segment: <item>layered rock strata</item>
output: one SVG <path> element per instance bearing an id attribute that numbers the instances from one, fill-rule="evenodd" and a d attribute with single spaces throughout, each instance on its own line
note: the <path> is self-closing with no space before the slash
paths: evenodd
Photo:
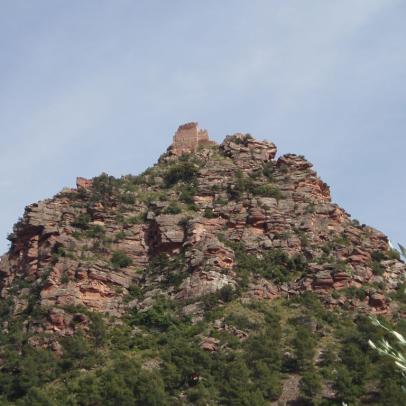
<path id="1" fill-rule="evenodd" d="M 244 300 L 267 300 L 314 291 L 322 297 L 329 306 L 350 306 L 377 313 L 393 312 L 388 294 L 402 283 L 406 268 L 391 250 L 386 236 L 373 228 L 356 222 L 341 208 L 331 200 L 329 187 L 318 177 L 311 164 L 302 156 L 288 154 L 276 158 L 276 147 L 272 142 L 254 140 L 250 135 L 238 134 L 227 137 L 220 146 L 210 142 L 206 131 L 200 130 L 195 122 L 179 127 L 171 147 L 155 166 L 139 177 L 124 177 L 117 181 L 105 175 L 91 180 L 78 178 L 76 189 L 65 190 L 54 197 L 29 206 L 9 237 L 12 246 L 0 263 L 1 299 L 11 301 L 12 313 L 18 316 L 36 306 L 43 310 L 44 316 L 28 318 L 27 331 L 71 335 L 78 326 L 86 327 L 88 321 L 65 310 L 69 307 L 84 306 L 91 310 L 119 317 L 131 306 L 141 309 L 148 307 L 156 295 L 164 295 L 185 304 L 185 309 L 205 296 L 218 292 L 224 288 L 236 289 L 240 283 L 238 246 L 245 254 L 260 258 L 276 250 L 292 258 L 302 258 L 305 264 L 302 272 L 293 275 L 281 284 L 252 271 L 242 293 Z M 193 180 L 181 178 L 174 186 L 164 182 L 171 167 L 192 161 Z M 365 298 L 337 297 L 337 292 L 347 288 L 364 289 Z M 142 296 L 130 302 L 126 299 L 134 286 L 142 292 Z M 115 252 L 127 259 L 117 266 L 112 259 Z M 167 261 L 159 268 L 152 266 L 158 258 Z M 176 275 L 180 282 L 168 285 L 171 275 Z M 214 350 L 215 343 L 204 343 L 208 351 Z"/>

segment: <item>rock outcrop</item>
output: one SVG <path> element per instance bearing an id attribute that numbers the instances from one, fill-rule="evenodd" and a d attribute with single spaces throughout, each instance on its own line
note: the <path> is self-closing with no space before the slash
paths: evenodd
<path id="1" fill-rule="evenodd" d="M 227 137 L 219 147 L 209 140 L 207 131 L 199 129 L 196 122 L 180 126 L 166 155 L 170 160 L 164 159 L 141 176 L 115 179 L 104 174 L 91 180 L 77 178 L 77 189 L 65 190 L 54 197 L 29 206 L 10 236 L 11 249 L 0 261 L 1 298 L 10 302 L 11 315 L 27 313 L 35 306 L 48 313 L 42 317 L 30 316 L 27 320 L 27 329 L 33 333 L 51 332 L 61 335 L 71 335 L 78 326 L 86 327 L 86 320 L 65 311 L 67 307 L 82 306 L 94 311 L 119 317 L 131 306 L 147 309 L 155 295 L 162 294 L 191 307 L 208 294 L 245 287 L 244 300 L 267 300 L 314 291 L 331 307 L 352 303 L 351 298 L 340 294 L 347 289 L 363 289 L 365 312 L 391 312 L 391 302 L 386 295 L 398 287 L 405 275 L 405 266 L 390 248 L 387 237 L 379 231 L 355 221 L 341 208 L 332 202 L 329 187 L 318 177 L 311 164 L 302 156 L 288 154 L 275 159 L 276 147 L 272 142 L 254 140 L 250 135 L 238 134 Z M 285 275 L 282 281 L 259 269 L 245 269 L 243 286 L 241 271 L 243 255 L 260 260 L 269 253 L 277 253 L 274 265 Z M 171 167 L 177 169 L 174 182 L 165 185 L 165 177 Z M 208 351 L 216 351 L 216 343 L 205 340 L 201 346 Z M 132 301 L 125 300 L 135 288 L 142 292 L 142 296 Z"/>

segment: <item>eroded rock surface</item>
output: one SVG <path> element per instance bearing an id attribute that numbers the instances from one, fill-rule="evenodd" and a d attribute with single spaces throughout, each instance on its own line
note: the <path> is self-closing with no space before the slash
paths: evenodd
<path id="1" fill-rule="evenodd" d="M 132 306 L 143 308 L 150 306 L 156 296 L 163 295 L 181 302 L 190 313 L 204 296 L 227 290 L 243 289 L 243 300 L 273 300 L 278 297 L 297 295 L 310 290 L 324 298 L 327 304 L 334 307 L 348 303 L 375 313 L 391 312 L 391 304 L 386 295 L 398 287 L 405 275 L 405 266 L 390 249 L 387 237 L 377 230 L 352 220 L 344 210 L 332 202 L 329 187 L 318 177 L 311 164 L 302 156 L 288 154 L 275 159 L 276 147 L 272 142 L 256 140 L 249 135 L 239 134 L 228 136 L 219 147 L 209 140 L 207 131 L 200 130 L 197 123 L 189 123 L 178 128 L 172 145 L 157 165 L 137 177 L 128 176 L 117 180 L 105 175 L 89 180 L 78 177 L 76 189 L 66 189 L 54 197 L 29 206 L 9 237 L 11 249 L 0 260 L 1 296 L 5 301 L 12 296 L 11 314 L 29 313 L 35 305 L 47 314 L 41 318 L 34 315 L 28 317 L 27 329 L 35 333 L 73 334 L 76 328 L 86 328 L 86 322 L 65 309 L 84 305 L 89 310 L 120 317 Z M 241 274 L 242 254 L 260 259 L 269 252 L 283 252 L 288 258 L 302 261 L 302 267 L 295 266 L 286 274 L 287 264 L 279 264 L 285 271 L 285 281 L 274 280 L 271 273 L 254 269 L 245 270 L 246 274 Z M 351 301 L 344 297 L 333 298 L 331 294 L 350 289 L 364 289 L 365 298 Z M 165 178 L 172 165 L 178 165 L 191 173 L 181 172 L 169 186 Z M 143 296 L 132 301 L 126 300 L 136 286 Z M 215 343 L 206 343 L 207 351 L 215 351 Z"/>

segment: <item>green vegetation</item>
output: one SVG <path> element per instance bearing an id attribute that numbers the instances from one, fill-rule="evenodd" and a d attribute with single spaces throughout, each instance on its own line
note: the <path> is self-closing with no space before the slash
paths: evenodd
<path id="1" fill-rule="evenodd" d="M 52 253 L 52 263 L 55 264 L 58 262 L 59 258 L 64 257 L 66 256 L 66 252 L 65 248 L 61 245 L 60 244 L 56 244 L 53 248 Z"/>
<path id="2" fill-rule="evenodd" d="M 263 174 L 269 179 L 267 180 L 272 180 L 272 178 L 274 174 L 274 164 L 271 162 L 273 161 L 270 161 L 265 164 L 264 163 L 263 170 Z"/>
<path id="3" fill-rule="evenodd" d="M 382 266 L 381 261 L 386 260 L 400 260 L 401 258 L 401 253 L 396 250 L 392 249 L 390 249 L 390 250 L 386 252 L 378 251 L 374 251 L 371 256 L 372 260 L 371 265 L 372 270 L 375 275 L 383 275 L 386 269 Z"/>
<path id="4" fill-rule="evenodd" d="M 224 241 L 225 243 L 233 248 L 236 255 L 237 263 L 237 272 L 240 277 L 242 286 L 245 286 L 248 280 L 249 275 L 258 275 L 270 280 L 275 283 L 278 284 L 293 280 L 299 277 L 306 270 L 306 261 L 304 257 L 300 255 L 289 257 L 283 250 L 275 249 L 265 252 L 261 258 L 254 255 L 247 254 L 244 248 L 239 244 L 228 241 Z"/>
<path id="5" fill-rule="evenodd" d="M 120 231 L 115 234 L 114 240 L 117 242 L 122 240 L 126 238 L 126 233 L 124 231 Z"/>
<path id="6" fill-rule="evenodd" d="M 103 226 L 97 224 L 95 225 L 90 225 L 87 230 L 86 232 L 86 236 L 89 238 L 104 238 L 105 234 L 105 230 Z"/>
<path id="7" fill-rule="evenodd" d="M 7 240 L 10 240 L 8 241 L 13 242 L 15 239 L 17 235 L 22 228 L 24 223 L 24 219 L 21 217 L 20 216 L 18 220 L 13 226 L 13 231 L 7 235 Z"/>
<path id="8" fill-rule="evenodd" d="M 167 254 L 161 253 L 151 259 L 148 267 L 145 272 L 146 275 L 153 275 L 159 277 L 161 286 L 166 289 L 171 286 L 178 287 L 182 282 L 188 275 L 184 268 L 185 259 L 182 253 L 174 258 L 170 258 Z M 183 219 L 183 221 L 187 221 L 187 219 Z"/>
<path id="9" fill-rule="evenodd" d="M 241 198 L 242 194 L 251 192 L 254 186 L 253 180 L 249 177 L 244 174 L 240 169 L 236 173 L 234 181 L 231 185 L 228 186 L 227 191 L 231 199 L 237 200 Z"/>
<path id="10" fill-rule="evenodd" d="M 75 220 L 71 225 L 80 229 L 84 230 L 88 229 L 90 220 L 91 220 L 90 215 L 86 213 L 82 213 L 78 215 Z"/>
<path id="11" fill-rule="evenodd" d="M 65 307 L 72 315 L 83 314 L 89 321 L 89 329 L 77 331 L 74 336 L 59 339 L 64 354 L 59 356 L 47 350 L 35 349 L 29 346 L 20 319 L 9 323 L 7 334 L 1 333 L 2 365 L 0 372 L 0 403 L 6 405 L 138 405 L 216 404 L 223 405 L 266 405 L 277 400 L 281 393 L 283 379 L 293 373 L 302 376 L 299 387 L 302 404 L 330 404 L 328 400 L 322 398 L 322 389 L 326 382 L 333 382 L 338 398 L 336 405 L 342 401 L 356 405 L 368 401 L 378 405 L 404 405 L 406 395 L 402 390 L 403 378 L 392 362 L 380 356 L 366 344 L 369 338 L 377 342 L 391 334 L 372 324 L 367 318 L 339 312 L 333 316 L 313 293 L 308 293 L 290 300 L 283 299 L 270 303 L 264 301 L 240 302 L 240 293 L 232 288 L 224 289 L 204 300 L 207 305 L 203 320 L 193 323 L 182 311 L 183 305 L 163 297 L 155 297 L 151 307 L 130 310 L 121 324 L 106 323 L 102 317 L 81 307 Z M 162 255 L 155 258 L 154 265 L 149 272 L 160 269 L 178 269 L 180 264 L 173 263 L 169 257 Z M 213 352 L 204 351 L 199 345 L 203 336 L 218 339 L 218 349 Z M 216 320 L 222 320 L 227 329 L 223 330 L 214 327 Z M 236 330 L 247 333 L 246 339 L 240 339 L 232 332 Z M 138 287 L 132 287 L 132 297 L 142 297 Z M 397 329 L 403 333 L 406 328 L 406 323 L 399 323 Z M 322 348 L 323 356 L 317 361 L 317 353 Z"/>
<path id="12" fill-rule="evenodd" d="M 113 269 L 124 268 L 129 266 L 132 264 L 132 260 L 122 251 L 114 251 L 111 258 L 111 262 Z"/>
<path id="13" fill-rule="evenodd" d="M 178 214 L 182 212 L 182 210 L 178 203 L 177 203 L 173 201 L 163 210 L 164 215 L 165 214 Z"/>
<path id="14" fill-rule="evenodd" d="M 282 199 L 283 195 L 279 188 L 276 187 L 269 184 L 262 184 L 264 185 L 255 186 L 257 187 L 253 188 L 252 193 L 257 196 L 270 197 L 276 198 L 278 200 Z"/>
<path id="15" fill-rule="evenodd" d="M 164 180 L 166 187 L 170 187 L 176 184 L 181 181 L 187 183 L 191 183 L 195 181 L 198 172 L 198 168 L 196 164 L 190 161 L 186 160 L 181 161 L 169 167 L 168 171 L 164 175 Z"/>
<path id="16" fill-rule="evenodd" d="M 364 288 L 349 287 L 344 290 L 344 293 L 347 297 L 352 298 L 356 298 L 362 301 L 367 297 L 368 293 Z"/>
<path id="17" fill-rule="evenodd" d="M 315 338 L 313 333 L 308 326 L 304 325 L 299 325 L 296 329 L 296 334 L 292 342 L 292 344 L 294 351 L 295 369 L 298 371 L 308 371 L 312 369 L 315 355 L 316 351 L 316 343 Z"/>
<path id="18" fill-rule="evenodd" d="M 247 145 L 249 140 L 251 140 L 254 138 L 248 132 L 241 137 L 242 136 L 231 136 L 231 140 L 236 144 L 241 145 Z"/>
<path id="19" fill-rule="evenodd" d="M 214 213 L 213 214 L 213 209 L 209 208 L 205 208 L 203 215 L 206 218 L 210 218 L 208 219 L 214 218 L 216 217 Z"/>
<path id="20" fill-rule="evenodd" d="M 232 185 L 228 185 L 227 191 L 231 199 L 237 200 L 241 198 L 244 193 L 251 193 L 256 196 L 269 197 L 273 197 L 279 200 L 283 198 L 283 195 L 279 188 L 269 183 L 258 183 L 254 182 L 253 178 L 246 175 L 240 170 L 236 172 L 235 179 Z"/>
<path id="21" fill-rule="evenodd" d="M 312 405 L 317 397 L 321 391 L 322 387 L 322 381 L 320 376 L 315 369 L 310 371 L 303 373 L 299 388 L 300 390 L 301 400 L 306 404 Z"/>
<path id="22" fill-rule="evenodd" d="M 145 222 L 146 220 L 146 213 L 142 213 L 144 214 L 141 214 L 129 217 L 128 219 L 127 217 L 126 223 L 130 225 L 139 224 L 141 224 Z"/>
<path id="23" fill-rule="evenodd" d="M 196 194 L 197 193 L 197 189 L 195 185 L 193 184 L 187 184 L 181 189 L 179 199 L 183 202 L 189 205 L 189 206 L 194 204 L 194 202 L 193 198 Z"/>
<path id="24" fill-rule="evenodd" d="M 125 204 L 132 205 L 134 204 L 136 200 L 134 194 L 131 193 L 131 192 L 127 192 L 123 194 L 120 197 L 121 202 Z"/>

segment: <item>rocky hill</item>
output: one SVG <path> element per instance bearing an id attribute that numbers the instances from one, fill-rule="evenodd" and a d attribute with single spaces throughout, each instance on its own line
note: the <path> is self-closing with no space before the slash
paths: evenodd
<path id="1" fill-rule="evenodd" d="M 344 400 L 380 404 L 378 374 L 389 365 L 368 352 L 359 335 L 380 333 L 368 324 L 366 314 L 381 315 L 400 329 L 404 328 L 405 309 L 404 280 L 406 268 L 397 251 L 391 249 L 384 234 L 355 220 L 331 200 L 330 191 L 303 156 L 291 154 L 276 157 L 277 147 L 271 142 L 257 140 L 248 134 L 228 135 L 220 145 L 209 140 L 207 131 L 199 129 L 196 122 L 179 126 L 172 144 L 155 165 L 138 176 L 128 175 L 118 179 L 104 174 L 92 179 L 77 178 L 77 189 L 64 189 L 54 197 L 29 206 L 9 236 L 11 247 L 0 263 L 1 311 L 2 323 L 0 363 L 0 388 L 5 404 L 118 404 L 269 404 L 273 401 L 319 404 Z M 370 362 L 377 371 L 375 376 L 351 376 L 354 354 L 346 355 L 344 343 L 351 334 L 358 335 L 351 343 L 364 366 Z M 28 359 L 35 363 L 42 358 L 46 369 L 35 382 L 20 386 L 27 371 L 21 365 Z M 313 352 L 302 360 L 298 350 L 302 343 Z M 116 382 L 105 375 L 112 374 L 119 386 L 106 392 L 106 382 Z M 122 370 L 140 380 L 127 383 Z M 398 398 L 391 402 L 403 402 L 401 391 L 391 388 Z M 152 395 L 148 385 L 158 388 Z M 120 399 L 122 390 L 128 394 Z"/>

